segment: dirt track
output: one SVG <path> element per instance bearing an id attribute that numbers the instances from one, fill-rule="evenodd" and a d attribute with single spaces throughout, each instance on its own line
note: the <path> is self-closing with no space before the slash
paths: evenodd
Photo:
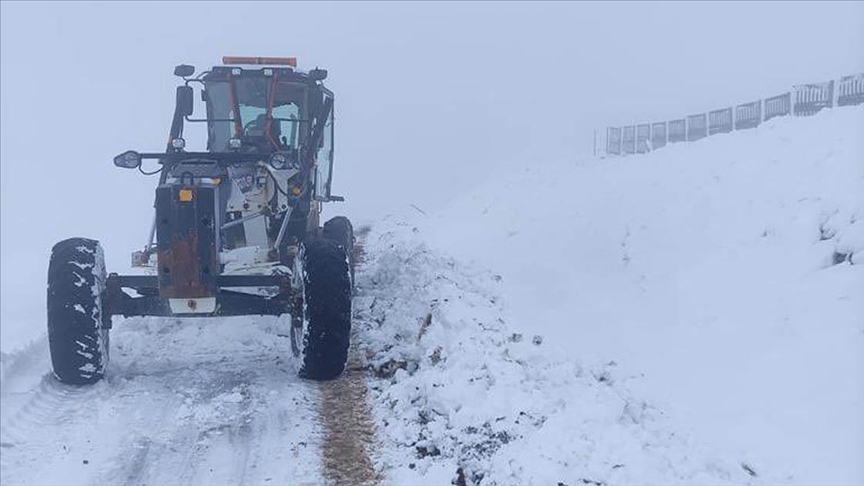
<path id="1" fill-rule="evenodd" d="M 325 432 L 325 437 L 321 449 L 324 477 L 333 484 L 344 485 L 374 485 L 380 483 L 380 479 L 372 464 L 370 454 L 375 442 L 374 426 L 366 398 L 367 390 L 365 369 L 360 365 L 356 345 L 352 345 L 349 355 L 348 367 L 343 375 L 338 379 L 321 385 L 322 394 L 319 409 L 319 416 Z"/>
<path id="2" fill-rule="evenodd" d="M 375 471 L 370 456 L 375 443 L 375 433 L 374 424 L 368 404 L 366 379 L 368 372 L 362 362 L 356 331 L 352 333 L 351 345 L 345 373 L 339 379 L 321 384 L 321 399 L 319 403 L 319 419 L 324 429 L 325 437 L 321 449 L 324 478 L 333 484 L 342 485 L 378 485 L 381 479 L 379 473 Z M 362 265 L 364 261 L 363 241 L 369 229 L 360 228 L 358 232 L 358 240 L 355 247 L 354 260 L 356 265 Z"/>

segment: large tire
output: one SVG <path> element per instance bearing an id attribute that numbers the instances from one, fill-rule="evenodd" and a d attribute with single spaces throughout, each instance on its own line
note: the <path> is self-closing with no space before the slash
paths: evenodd
<path id="1" fill-rule="evenodd" d="M 78 385 L 94 383 L 103 378 L 108 361 L 109 329 L 104 326 L 102 299 L 105 291 L 106 275 L 103 251 L 98 241 L 82 238 L 71 238 L 56 244 L 52 249 L 48 274 L 47 307 L 48 339 L 54 374 L 61 382 Z"/>
<path id="2" fill-rule="evenodd" d="M 310 238 L 303 245 L 299 258 L 303 258 L 304 313 L 302 337 L 303 351 L 299 376 L 314 380 L 329 380 L 339 376 L 345 368 L 350 341 L 352 304 L 352 292 L 348 264 L 344 248 L 330 240 L 323 238 Z"/>
<path id="3" fill-rule="evenodd" d="M 348 259 L 352 283 L 353 286 L 355 269 L 354 254 L 354 245 L 355 239 L 353 231 L 353 227 L 349 219 L 343 216 L 338 216 L 331 219 L 324 224 L 322 232 L 322 236 L 335 242 L 344 248 Z"/>

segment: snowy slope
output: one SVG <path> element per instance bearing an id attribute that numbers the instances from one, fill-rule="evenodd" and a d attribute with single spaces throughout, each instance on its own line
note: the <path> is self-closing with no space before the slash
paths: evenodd
<path id="1" fill-rule="evenodd" d="M 502 276 L 501 297 L 513 324 L 527 333 L 543 334 L 552 347 L 593 367 L 614 361 L 619 374 L 636 377 L 627 386 L 698 437 L 727 454 L 749 460 L 757 471 L 770 471 L 798 484 L 864 484 L 864 285 L 864 107 L 827 110 L 813 117 L 775 119 L 754 130 L 714 136 L 696 143 L 673 145 L 645 156 L 581 160 L 575 163 L 528 165 L 521 171 L 503 175 L 419 225 L 424 239 L 464 261 L 472 261 Z"/>
<path id="2" fill-rule="evenodd" d="M 628 377 L 621 374 L 614 361 L 586 369 L 570 356 L 555 354 L 544 337 L 521 333 L 525 323 L 510 324 L 500 296 L 502 283 L 499 275 L 479 270 L 427 248 L 417 227 L 400 218 L 377 224 L 367 240 L 368 264 L 358 276 L 362 296 L 356 303 L 362 341 L 368 352 L 367 361 L 376 374 L 369 384 L 381 441 L 377 463 L 389 484 L 435 485 L 456 484 L 511 485 L 660 485 L 783 484 L 783 478 L 764 470 L 755 478 L 747 457 L 732 455 L 722 457 L 678 428 L 663 411 L 628 391 Z"/>

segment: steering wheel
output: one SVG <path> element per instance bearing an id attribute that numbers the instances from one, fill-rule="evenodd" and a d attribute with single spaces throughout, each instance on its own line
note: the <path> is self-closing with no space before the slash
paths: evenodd
<path id="1" fill-rule="evenodd" d="M 246 123 L 243 127 L 243 131 L 244 135 L 248 132 L 250 126 L 251 126 L 257 122 L 257 118 Z"/>

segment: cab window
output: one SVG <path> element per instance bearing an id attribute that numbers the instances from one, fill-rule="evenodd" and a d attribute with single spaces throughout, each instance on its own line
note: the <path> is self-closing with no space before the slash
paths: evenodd
<path id="1" fill-rule="evenodd" d="M 315 180 L 316 194 L 317 198 L 323 200 L 329 198 L 330 194 L 331 175 L 334 154 L 333 137 L 334 126 L 333 119 L 333 109 L 331 109 L 325 127 L 321 143 L 317 155 Z"/>

